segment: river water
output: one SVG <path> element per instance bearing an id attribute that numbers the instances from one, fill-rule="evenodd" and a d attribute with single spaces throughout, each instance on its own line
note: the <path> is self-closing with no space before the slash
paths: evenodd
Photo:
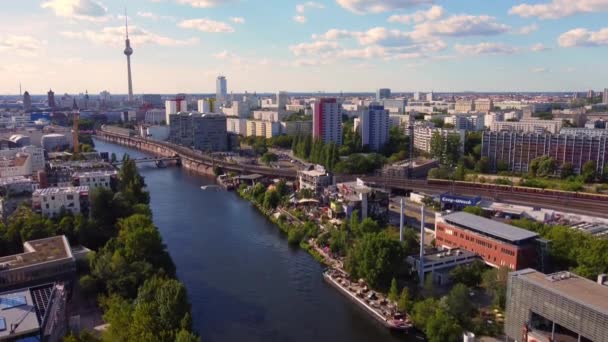
<path id="1" fill-rule="evenodd" d="M 416 339 L 389 332 L 322 279 L 323 267 L 304 251 L 290 246 L 280 231 L 248 202 L 229 192 L 200 189 L 201 185 L 214 184 L 214 179 L 195 175 L 176 167 L 160 169 L 152 165 L 140 165 L 140 172 L 144 177 L 151 195 L 151 208 L 157 225 L 177 268 L 178 277 L 187 287 L 192 308 L 194 329 L 201 335 L 203 341 L 412 341 Z M 147 156 L 143 152 L 95 139 L 96 149 L 101 152 L 115 152 L 120 159 L 124 152 L 133 157 Z"/>

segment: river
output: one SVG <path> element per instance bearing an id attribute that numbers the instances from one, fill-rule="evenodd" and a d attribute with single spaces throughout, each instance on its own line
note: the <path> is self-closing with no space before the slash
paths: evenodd
<path id="1" fill-rule="evenodd" d="M 176 167 L 160 169 L 152 165 L 141 165 L 140 169 L 151 195 L 151 207 L 155 222 L 177 267 L 178 277 L 187 287 L 192 308 L 194 329 L 201 335 L 203 341 L 404 341 L 415 339 L 390 333 L 324 281 L 322 277 L 323 267 L 303 250 L 289 246 L 280 231 L 248 202 L 231 192 L 208 190 L 201 190 L 200 186 L 214 183 L 213 179 L 195 175 Z M 97 151 L 115 153 L 120 159 L 124 152 L 134 157 L 147 156 L 143 152 L 95 139 Z"/>

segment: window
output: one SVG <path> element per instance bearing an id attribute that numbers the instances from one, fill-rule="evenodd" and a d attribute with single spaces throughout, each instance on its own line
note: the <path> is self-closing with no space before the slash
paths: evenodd
<path id="1" fill-rule="evenodd" d="M 0 317 L 0 332 L 6 330 L 6 323 L 4 318 L 2 317 Z"/>
<path id="2" fill-rule="evenodd" d="M 67 200 L 73 200 L 74 199 L 74 195 L 70 194 L 69 194 L 66 196 Z"/>

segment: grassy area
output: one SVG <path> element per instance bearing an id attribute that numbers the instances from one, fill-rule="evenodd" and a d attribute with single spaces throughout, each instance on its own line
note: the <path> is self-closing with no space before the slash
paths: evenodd
<path id="1" fill-rule="evenodd" d="M 567 191 L 580 192 L 599 193 L 608 192 L 608 184 L 604 183 L 590 183 L 588 184 L 575 177 L 571 177 L 567 179 L 536 177 L 493 174 L 467 173 L 465 180 L 468 181 L 482 183 L 490 183 L 494 184 L 519 186 Z"/>

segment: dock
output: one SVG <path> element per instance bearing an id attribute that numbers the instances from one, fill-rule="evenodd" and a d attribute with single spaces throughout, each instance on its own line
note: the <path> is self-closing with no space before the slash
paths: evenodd
<path id="1" fill-rule="evenodd" d="M 340 291 L 344 295 L 367 313 L 379 323 L 386 328 L 391 330 L 407 332 L 414 326 L 407 316 L 399 313 L 384 299 L 379 299 L 377 293 L 368 289 L 366 285 L 361 285 L 350 281 L 345 274 L 338 270 L 330 269 L 323 273 L 324 280 Z"/>

